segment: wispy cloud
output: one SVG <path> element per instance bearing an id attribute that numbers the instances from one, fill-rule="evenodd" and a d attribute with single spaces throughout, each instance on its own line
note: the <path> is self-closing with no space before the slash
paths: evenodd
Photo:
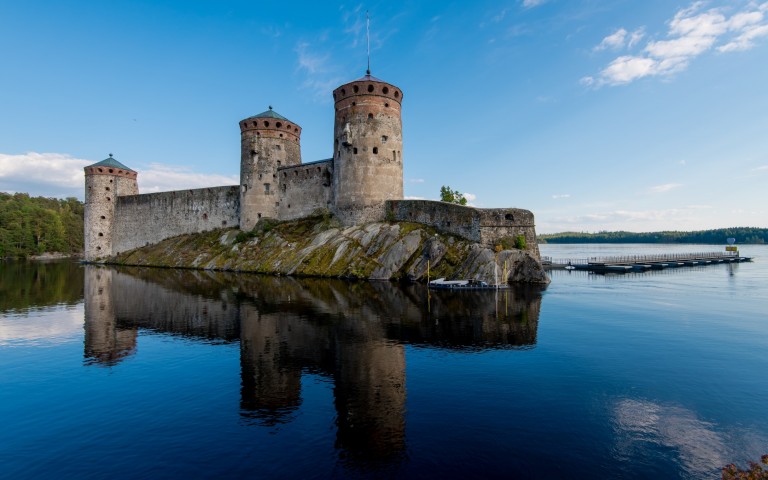
<path id="1" fill-rule="evenodd" d="M 645 35 L 644 27 L 642 27 L 630 33 L 626 29 L 622 28 L 607 36 L 594 48 L 595 51 L 599 51 L 608 49 L 613 50 L 617 50 L 625 48 L 633 48 Z"/>
<path id="2" fill-rule="evenodd" d="M 668 192 L 672 190 L 676 189 L 682 186 L 682 184 L 674 183 L 666 183 L 668 184 L 663 184 L 650 187 L 650 191 L 653 193 L 661 193 Z"/>
<path id="3" fill-rule="evenodd" d="M 410 178 L 406 180 L 409 182 L 407 183 L 417 183 L 422 184 L 420 183 L 425 183 L 425 180 L 421 178 Z"/>
<path id="4" fill-rule="evenodd" d="M 703 228 L 702 218 L 709 216 L 701 212 L 712 209 L 712 207 L 704 205 L 692 205 L 678 208 L 642 210 L 628 210 L 620 209 L 616 210 L 594 211 L 578 215 L 566 216 L 553 215 L 550 219 L 538 214 L 539 223 L 541 223 L 544 231 L 581 231 L 622 230 L 636 231 L 679 230 Z"/>
<path id="5" fill-rule="evenodd" d="M 426 198 L 425 197 L 417 196 L 411 196 L 405 195 L 404 198 L 406 200 L 426 200 Z"/>
<path id="6" fill-rule="evenodd" d="M 545 3 L 547 1 L 545 0 L 523 0 L 521 5 L 525 8 L 531 8 L 539 6 Z"/>
<path id="7" fill-rule="evenodd" d="M 554 199 L 558 199 L 569 198 L 572 196 L 569 194 L 553 194 L 552 197 Z"/>
<path id="8" fill-rule="evenodd" d="M 17 192 L 24 192 L 34 196 L 59 197 L 76 197 L 82 199 L 84 190 L 84 167 L 100 160 L 88 160 L 76 158 L 66 154 L 29 152 L 25 154 L 16 155 L 0 154 L 0 191 Z M 138 180 L 140 192 L 145 193 L 226 185 L 237 185 L 240 179 L 236 176 L 216 175 L 195 172 L 185 167 L 168 165 L 151 164 L 146 168 L 131 164 L 139 173 Z"/>
<path id="9" fill-rule="evenodd" d="M 310 43 L 306 42 L 299 42 L 296 46 L 295 51 L 297 55 L 298 68 L 305 76 L 303 87 L 312 91 L 316 99 L 323 101 L 330 102 L 330 92 L 337 86 L 342 83 L 340 76 L 335 73 L 335 68 L 331 66 L 330 61 L 331 57 L 329 53 L 322 53 L 312 49 Z"/>
<path id="10" fill-rule="evenodd" d="M 763 165 L 765 166 L 761 166 L 754 169 L 754 171 L 768 171 L 768 165 Z"/>
<path id="11" fill-rule="evenodd" d="M 588 76 L 581 79 L 581 83 L 592 87 L 623 85 L 647 77 L 672 75 L 686 69 L 692 60 L 705 53 L 714 49 L 722 53 L 752 49 L 759 38 L 768 36 L 768 22 L 765 17 L 768 10 L 768 2 L 749 2 L 741 9 L 728 17 L 724 8 L 719 7 L 703 10 L 704 2 L 698 1 L 685 8 L 679 10 L 669 22 L 665 39 L 648 41 L 642 51 L 634 54 L 620 56 L 611 61 L 597 76 Z M 615 50 L 626 47 L 631 48 L 644 37 L 644 28 L 636 30 L 631 34 L 622 28 L 600 41 L 595 50 Z"/>

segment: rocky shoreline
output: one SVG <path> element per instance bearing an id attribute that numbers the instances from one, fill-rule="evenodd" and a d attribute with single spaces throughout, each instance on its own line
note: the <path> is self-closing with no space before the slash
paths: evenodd
<path id="1" fill-rule="evenodd" d="M 506 280 L 511 283 L 549 284 L 549 280 L 535 252 L 515 249 L 498 251 L 455 236 L 443 234 L 421 224 L 402 222 L 371 223 L 350 227 L 341 227 L 333 218 L 317 217 L 298 221 L 280 223 L 263 221 L 253 231 L 243 232 L 237 229 L 224 229 L 175 237 L 156 244 L 121 253 L 103 261 L 110 264 L 248 272 L 278 275 L 389 280 L 426 281 L 428 273 L 431 278 L 470 278 L 498 284 Z"/>

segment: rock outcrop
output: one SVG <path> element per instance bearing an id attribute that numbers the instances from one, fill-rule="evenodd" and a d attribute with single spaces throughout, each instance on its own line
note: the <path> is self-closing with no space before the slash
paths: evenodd
<path id="1" fill-rule="evenodd" d="M 508 282 L 546 284 L 550 282 L 536 255 L 524 250 L 504 250 L 499 252 L 454 236 L 442 234 L 424 225 L 406 222 L 372 223 L 344 228 L 330 218 L 316 217 L 293 222 L 273 223 L 264 220 L 250 233 L 235 229 L 219 230 L 175 237 L 153 245 L 122 253 L 108 259 L 105 263 L 249 272 L 284 275 L 420 281 L 426 280 L 429 271 L 430 278 L 478 279 L 490 283 L 502 283 L 505 274 Z"/>

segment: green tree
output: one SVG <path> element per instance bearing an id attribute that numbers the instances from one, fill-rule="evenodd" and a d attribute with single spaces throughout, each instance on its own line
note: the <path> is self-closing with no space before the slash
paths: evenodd
<path id="1" fill-rule="evenodd" d="M 25 257 L 46 252 L 58 252 L 68 254 L 76 254 L 81 252 L 83 245 L 83 221 L 84 207 L 83 203 L 74 198 L 61 199 L 38 197 L 31 197 L 24 193 L 10 194 L 0 192 L 0 258 L 13 257 Z"/>
<path id="2" fill-rule="evenodd" d="M 467 200 L 464 195 L 460 191 L 456 190 L 452 190 L 450 186 L 442 186 L 440 190 L 440 200 L 444 202 L 457 204 L 462 205 L 467 205 Z"/>

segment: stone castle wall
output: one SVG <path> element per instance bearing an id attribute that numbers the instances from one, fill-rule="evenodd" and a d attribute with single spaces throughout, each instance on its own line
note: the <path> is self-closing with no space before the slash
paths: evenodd
<path id="1" fill-rule="evenodd" d="M 530 211 L 516 208 L 492 209 L 481 209 L 444 202 L 423 200 L 386 201 L 387 217 L 392 220 L 414 222 L 433 227 L 442 232 L 453 234 L 487 246 L 492 247 L 500 243 L 502 239 L 513 238 L 523 234 L 527 245 L 527 250 L 540 257 L 535 231 L 534 216 Z"/>
<path id="2" fill-rule="evenodd" d="M 176 235 L 202 232 L 218 228 L 238 226 L 240 203 L 238 186 L 224 186 L 218 187 L 124 196 L 118 197 L 115 211 L 112 244 L 112 255 L 118 253 L 156 243 Z"/>
<path id="3" fill-rule="evenodd" d="M 309 216 L 319 209 L 330 209 L 332 198 L 331 183 L 333 164 L 332 159 L 322 161 L 302 164 L 278 169 L 279 191 L 278 195 L 279 201 L 278 219 L 283 220 L 292 220 Z"/>

